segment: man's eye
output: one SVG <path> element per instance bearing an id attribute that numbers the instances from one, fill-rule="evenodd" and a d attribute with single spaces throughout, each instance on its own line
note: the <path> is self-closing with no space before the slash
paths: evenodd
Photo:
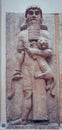
<path id="1" fill-rule="evenodd" d="M 31 11 L 28 12 L 30 13 L 28 14 L 33 15 L 33 12 Z"/>
<path id="2" fill-rule="evenodd" d="M 39 11 L 36 11 L 35 14 L 38 15 L 39 15 Z"/>

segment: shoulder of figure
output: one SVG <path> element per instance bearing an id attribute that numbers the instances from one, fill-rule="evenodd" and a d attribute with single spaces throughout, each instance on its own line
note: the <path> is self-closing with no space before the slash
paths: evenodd
<path id="1" fill-rule="evenodd" d="M 20 26 L 20 31 L 26 30 L 27 28 L 27 23 L 26 25 L 25 23 Z"/>
<path id="2" fill-rule="evenodd" d="M 27 30 L 23 30 L 22 32 L 21 30 L 17 37 L 18 40 L 22 40 L 22 42 L 25 38 L 27 33 Z"/>
<path id="3" fill-rule="evenodd" d="M 49 39 L 51 38 L 50 34 L 48 30 L 42 30 L 42 28 L 40 32 L 41 36 L 42 36 Z"/>

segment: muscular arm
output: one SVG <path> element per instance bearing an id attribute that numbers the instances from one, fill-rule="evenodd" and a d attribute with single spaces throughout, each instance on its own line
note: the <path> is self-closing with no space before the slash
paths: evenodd
<path id="1" fill-rule="evenodd" d="M 15 74 L 14 72 L 12 80 L 20 80 L 18 79 L 23 78 L 23 75 L 21 73 L 22 69 L 22 65 L 24 61 L 25 51 L 24 53 L 23 43 L 21 41 L 17 46 L 17 56 L 16 67 Z"/>
<path id="2" fill-rule="evenodd" d="M 29 54 L 30 53 L 32 55 L 37 55 L 45 57 L 45 58 L 50 57 L 53 55 L 52 49 L 48 49 L 42 50 L 36 48 L 32 48 L 30 46 L 27 50 Z"/>
<path id="3" fill-rule="evenodd" d="M 24 57 L 25 53 L 23 43 L 21 42 L 20 41 L 17 47 L 17 53 L 18 51 L 17 56 L 17 60 L 18 66 L 16 66 L 20 69 L 18 70 L 21 70 L 22 65 L 24 61 Z"/>
<path id="4" fill-rule="evenodd" d="M 17 54 L 17 67 L 21 72 L 23 61 L 24 63 L 24 51 L 22 51 L 22 52 Z"/>

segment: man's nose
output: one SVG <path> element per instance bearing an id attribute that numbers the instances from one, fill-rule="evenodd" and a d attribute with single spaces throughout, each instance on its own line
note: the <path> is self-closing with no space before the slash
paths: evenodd
<path id="1" fill-rule="evenodd" d="M 34 11 L 33 16 L 34 19 L 36 16 Z"/>

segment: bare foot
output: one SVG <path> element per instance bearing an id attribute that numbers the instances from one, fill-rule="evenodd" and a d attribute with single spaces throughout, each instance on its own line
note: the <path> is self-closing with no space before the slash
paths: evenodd
<path id="1" fill-rule="evenodd" d="M 26 125 L 27 124 L 27 120 L 22 120 L 21 118 L 13 121 L 11 121 L 8 123 L 11 125 Z"/>

